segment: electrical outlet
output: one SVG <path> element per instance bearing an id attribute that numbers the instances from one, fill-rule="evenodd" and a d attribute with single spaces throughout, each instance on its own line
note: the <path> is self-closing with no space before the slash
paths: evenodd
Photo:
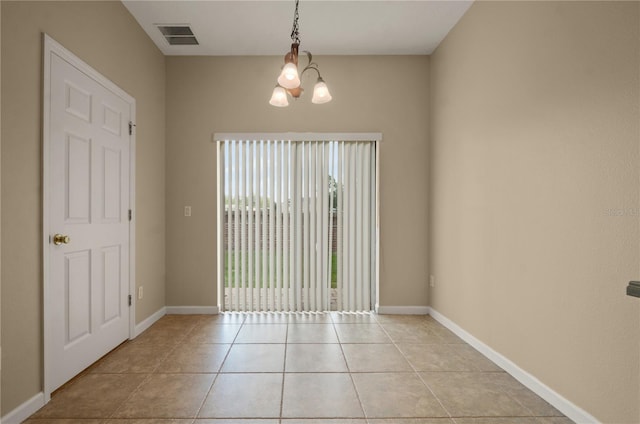
<path id="1" fill-rule="evenodd" d="M 190 217 L 191 215 L 191 206 L 185 206 L 184 209 L 184 216 L 186 217 Z"/>
<path id="2" fill-rule="evenodd" d="M 435 287 L 435 277 L 432 275 L 430 275 L 429 280 L 429 284 L 431 288 Z"/>
<path id="3" fill-rule="evenodd" d="M 138 298 L 139 300 L 143 298 L 143 286 L 140 286 L 138 290 Z"/>

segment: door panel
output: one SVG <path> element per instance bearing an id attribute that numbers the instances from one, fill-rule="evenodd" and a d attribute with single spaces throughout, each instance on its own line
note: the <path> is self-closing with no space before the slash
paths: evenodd
<path id="1" fill-rule="evenodd" d="M 91 94 L 70 82 L 71 81 L 65 81 L 66 95 L 66 112 L 79 118 L 87 122 L 91 122 Z"/>
<path id="2" fill-rule="evenodd" d="M 102 202 L 103 207 L 101 216 L 102 222 L 116 222 L 120 221 L 121 184 L 120 178 L 121 172 L 121 156 L 119 151 L 111 149 L 104 148 L 102 153 L 103 159 L 104 180 Z"/>
<path id="3" fill-rule="evenodd" d="M 129 245 L 130 239 L 128 215 L 130 192 L 130 138 L 128 127 L 132 112 L 132 104 L 63 58 L 52 53 L 50 66 L 49 161 L 48 182 L 50 243 L 48 247 L 49 265 L 49 303 L 51 363 L 49 389 L 53 390 L 66 382 L 129 337 Z M 68 243 L 54 244 L 53 237 L 56 233 L 70 237 Z"/>
<path id="4" fill-rule="evenodd" d="M 102 270 L 101 289 L 103 290 L 104 304 L 104 310 L 103 317 L 101 324 L 109 323 L 110 321 L 121 317 L 121 300 L 122 296 L 121 287 L 121 265 L 120 261 L 121 257 L 120 246 L 110 246 L 102 249 Z"/>
<path id="5" fill-rule="evenodd" d="M 91 273 L 91 253 L 88 249 L 84 251 L 67 253 L 64 257 L 65 263 L 65 275 L 63 276 L 65 285 L 65 292 L 64 294 L 65 306 L 66 341 L 65 348 L 67 348 L 79 339 L 89 334 L 91 330 L 91 289 L 89 284 Z"/>
<path id="6" fill-rule="evenodd" d="M 89 223 L 90 203 L 91 159 L 91 155 L 90 140 L 67 134 L 66 156 L 65 191 L 67 203 L 66 223 Z"/>
<path id="7" fill-rule="evenodd" d="M 121 129 L 120 125 L 121 119 L 121 112 L 103 103 L 102 105 L 103 114 L 102 112 L 103 119 L 103 123 L 102 128 L 118 137 L 122 136 L 121 135 Z"/>

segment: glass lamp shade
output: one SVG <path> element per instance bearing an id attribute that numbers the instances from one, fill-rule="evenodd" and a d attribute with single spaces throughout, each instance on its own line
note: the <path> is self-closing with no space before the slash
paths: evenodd
<path id="1" fill-rule="evenodd" d="M 291 89 L 299 87 L 301 83 L 299 77 L 297 68 L 295 64 L 291 62 L 286 63 L 282 70 L 280 75 L 277 80 L 279 85 L 287 89 Z"/>
<path id="2" fill-rule="evenodd" d="M 286 90 L 280 86 L 276 86 L 273 91 L 271 98 L 269 102 L 272 105 L 278 107 L 284 107 L 288 106 L 288 102 Z"/>
<path id="3" fill-rule="evenodd" d="M 315 85 L 312 99 L 312 103 L 317 104 L 321 104 L 326 103 L 332 100 L 332 97 L 325 82 L 320 78 Z"/>

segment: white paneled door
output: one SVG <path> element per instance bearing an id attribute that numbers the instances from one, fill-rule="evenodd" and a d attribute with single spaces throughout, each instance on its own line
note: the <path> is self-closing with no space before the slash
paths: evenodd
<path id="1" fill-rule="evenodd" d="M 134 105 L 132 99 L 85 71 L 86 66 L 73 57 L 66 57 L 55 48 L 49 51 L 45 73 L 45 132 L 45 208 L 45 247 L 48 264 L 45 268 L 45 330 L 47 389 L 53 390 L 69 380 L 129 337 L 130 321 L 129 291 L 130 247 L 130 173 L 131 147 L 130 124 Z"/>

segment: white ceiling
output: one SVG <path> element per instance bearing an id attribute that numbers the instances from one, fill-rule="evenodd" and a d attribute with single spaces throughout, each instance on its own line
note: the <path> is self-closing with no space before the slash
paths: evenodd
<path id="1" fill-rule="evenodd" d="M 471 5 L 473 0 L 455 1 L 398 1 L 300 0 L 299 17 L 301 50 L 311 50 L 314 54 L 359 55 L 378 55 L 395 54 L 418 55 L 432 53 L 438 45 Z M 293 0 L 224 1 L 150 0 L 122 0 L 124 5 L 165 55 L 280 55 L 286 53 L 291 43 L 290 35 L 295 5 Z M 200 46 L 170 46 L 156 27 L 157 24 L 190 24 Z"/>

